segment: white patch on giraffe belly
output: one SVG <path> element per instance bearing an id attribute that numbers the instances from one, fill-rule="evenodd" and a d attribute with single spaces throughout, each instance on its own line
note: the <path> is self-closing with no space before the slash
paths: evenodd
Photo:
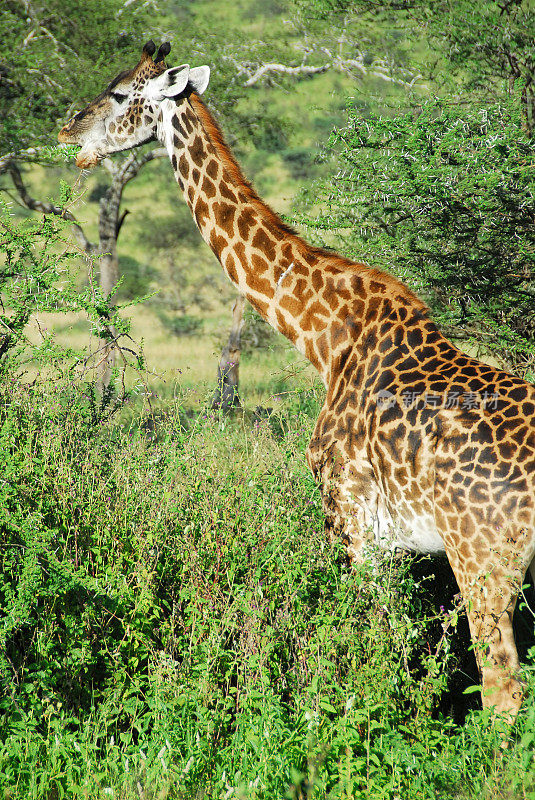
<path id="1" fill-rule="evenodd" d="M 374 538 L 376 543 L 381 549 L 392 550 L 399 548 L 423 554 L 445 554 L 444 544 L 436 528 L 434 519 L 430 516 L 415 516 L 410 520 L 394 520 L 388 511 L 378 511 L 375 516 L 374 525 Z"/>

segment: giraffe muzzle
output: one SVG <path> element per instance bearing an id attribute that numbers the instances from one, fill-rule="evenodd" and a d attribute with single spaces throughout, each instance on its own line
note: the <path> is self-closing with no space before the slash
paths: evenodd
<path id="1" fill-rule="evenodd" d="M 99 162 L 100 158 L 98 154 L 94 152 L 84 153 L 81 150 L 77 155 L 75 160 L 76 166 L 82 169 L 90 169 L 96 166 Z"/>

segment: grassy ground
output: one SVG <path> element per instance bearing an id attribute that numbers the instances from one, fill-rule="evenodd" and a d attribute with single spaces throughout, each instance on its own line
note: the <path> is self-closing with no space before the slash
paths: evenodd
<path id="1" fill-rule="evenodd" d="M 125 311 L 124 316 L 132 320 L 132 339 L 142 344 L 148 368 L 145 378 L 147 386 L 160 398 L 170 398 L 179 394 L 190 408 L 200 409 L 206 397 L 215 389 L 216 372 L 222 346 L 227 337 L 231 319 L 230 308 L 205 314 L 201 331 L 188 335 L 173 335 L 150 307 L 136 306 L 132 311 Z M 252 350 L 246 348 L 241 359 L 240 382 L 240 394 L 245 408 L 254 409 L 257 405 L 279 409 L 284 397 L 298 390 L 306 390 L 318 385 L 319 379 L 310 364 L 280 335 L 274 334 L 264 348 Z M 89 346 L 97 347 L 96 341 L 91 339 L 90 323 L 80 315 L 59 313 L 55 314 L 42 314 L 30 325 L 29 336 L 32 341 L 39 342 L 39 331 L 53 330 L 59 344 L 79 349 Z M 127 375 L 127 384 L 130 389 L 140 379 L 133 372 Z M 36 377 L 38 370 L 30 364 L 27 368 L 27 381 Z"/>

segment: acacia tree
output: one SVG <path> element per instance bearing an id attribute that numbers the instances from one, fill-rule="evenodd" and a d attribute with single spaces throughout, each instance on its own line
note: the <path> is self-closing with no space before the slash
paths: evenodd
<path id="1" fill-rule="evenodd" d="M 494 350 L 512 366 L 527 368 L 533 361 L 535 322 L 535 206 L 532 175 L 533 143 L 519 131 L 519 112 L 506 105 L 478 107 L 459 113 L 458 107 L 437 101 L 424 104 L 417 116 L 409 113 L 390 118 L 361 120 L 354 111 L 349 111 L 349 123 L 332 140 L 342 146 L 341 157 L 344 167 L 329 197 L 329 211 L 318 220 L 318 225 L 337 229 L 345 244 L 357 257 L 394 271 L 428 298 L 437 319 L 456 339 L 474 339 L 486 350 Z"/>
<path id="2" fill-rule="evenodd" d="M 155 154 L 151 152 L 109 160 L 105 163 L 111 179 L 99 207 L 99 242 L 91 243 L 71 213 L 49 201 L 34 197 L 27 187 L 24 170 L 30 164 L 50 165 L 50 144 L 54 142 L 59 123 L 72 113 L 72 99 L 93 95 L 105 69 L 111 75 L 122 67 L 125 59 L 135 59 L 149 17 L 147 3 L 96 0 L 91 6 L 91 14 L 87 14 L 87 4 L 78 0 L 8 0 L 0 18 L 0 35 L 4 44 L 4 55 L 0 60 L 0 138 L 2 145 L 0 156 L 0 174 L 5 176 L 0 189 L 31 211 L 65 216 L 74 222 L 72 230 L 82 251 L 98 257 L 101 293 L 110 298 L 118 280 L 117 239 L 124 217 L 119 210 L 124 187 Z M 99 380 L 103 387 L 108 385 L 115 358 L 114 329 L 107 325 L 101 328 L 101 343 L 98 354 Z"/>
<path id="3" fill-rule="evenodd" d="M 95 0 L 88 15 L 87 4 L 81 0 L 9 0 L 0 18 L 0 33 L 10 58 L 0 56 L 0 176 L 4 176 L 0 189 L 12 199 L 34 212 L 62 215 L 73 222 L 72 230 L 81 249 L 98 258 L 100 291 L 104 297 L 110 298 L 119 278 L 117 239 L 127 212 L 121 210 L 122 191 L 144 165 L 164 154 L 160 148 L 103 160 L 103 166 L 110 177 L 107 187 L 99 202 L 98 242 L 90 241 L 71 213 L 49 201 L 34 196 L 28 188 L 25 171 L 35 164 L 48 165 L 52 163 L 49 146 L 61 124 L 73 113 L 72 99 L 92 96 L 99 90 L 103 72 L 111 76 L 138 58 L 140 44 L 149 34 L 156 37 L 155 26 L 166 24 L 164 12 L 181 13 L 181 48 L 218 65 L 213 74 L 213 92 L 219 114 L 229 118 L 233 138 L 248 136 L 242 117 L 234 115 L 234 102 L 247 91 L 242 80 L 234 80 L 234 66 L 222 56 L 228 54 L 226 43 L 211 34 L 204 36 L 209 53 L 201 53 L 202 26 L 186 8 L 177 9 L 164 0 L 159 4 L 145 0 Z M 101 330 L 101 340 L 97 356 L 100 384 L 104 387 L 109 384 L 115 356 L 114 329 L 107 323 Z"/>

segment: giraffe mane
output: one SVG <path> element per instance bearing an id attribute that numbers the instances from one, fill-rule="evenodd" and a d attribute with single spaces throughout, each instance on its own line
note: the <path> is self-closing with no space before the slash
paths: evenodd
<path id="1" fill-rule="evenodd" d="M 429 307 L 402 282 L 395 276 L 386 271 L 371 267 L 363 263 L 353 261 L 330 250 L 322 247 L 309 246 L 311 251 L 321 259 L 328 259 L 330 268 L 337 268 L 341 271 L 352 271 L 357 273 L 363 278 L 370 282 L 379 282 L 385 285 L 387 291 L 385 295 L 395 303 L 408 301 L 420 315 L 429 315 Z"/>
<path id="2" fill-rule="evenodd" d="M 261 209 L 264 217 L 275 227 L 279 229 L 287 235 L 298 237 L 297 232 L 280 218 L 259 196 L 252 185 L 246 178 L 226 142 L 220 127 L 209 110 L 196 92 L 191 92 L 190 100 L 212 143 L 222 164 L 232 180 L 236 183 L 246 196 L 248 201 L 257 208 Z"/>

